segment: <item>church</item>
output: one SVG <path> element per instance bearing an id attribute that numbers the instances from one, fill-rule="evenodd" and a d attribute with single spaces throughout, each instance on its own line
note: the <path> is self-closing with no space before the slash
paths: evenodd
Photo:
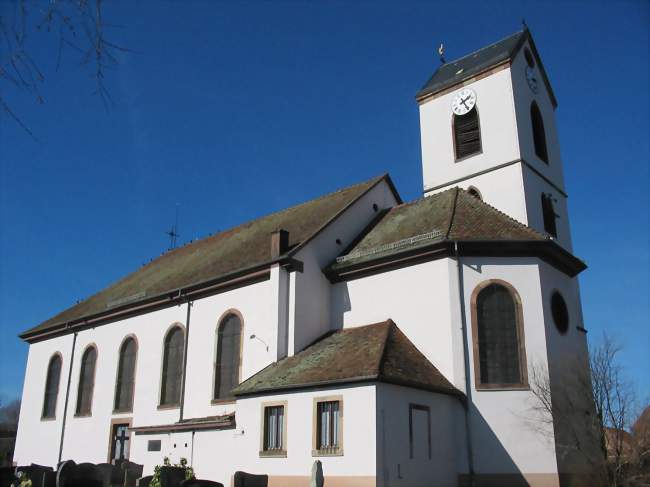
<path id="1" fill-rule="evenodd" d="M 458 485 L 533 486 L 586 485 L 591 466 L 574 431 L 539 405 L 539 384 L 547 384 L 555 406 L 561 402 L 566 377 L 587 372 L 588 356 L 578 278 L 586 266 L 573 252 L 555 111 L 558 104 L 529 29 L 524 29 L 455 61 L 443 62 L 415 97 L 419 107 L 423 174 L 423 197 L 405 203 L 387 173 L 170 251 L 103 290 L 19 335 L 29 346 L 15 454 L 16 463 L 55 466 L 63 460 L 99 463 L 126 459 L 143 465 L 147 475 L 167 457 L 175 464 L 185 457 L 198 477 L 230 485 L 235 471 L 269 475 L 269 486 L 307 487 L 313 462 L 321 461 L 327 487 L 454 486 Z M 577 416 L 589 416 L 589 406 L 578 401 L 571 408 Z"/>

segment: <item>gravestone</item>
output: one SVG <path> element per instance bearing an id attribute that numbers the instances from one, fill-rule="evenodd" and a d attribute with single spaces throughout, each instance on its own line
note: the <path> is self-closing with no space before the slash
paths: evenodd
<path id="1" fill-rule="evenodd" d="M 179 487 L 181 482 L 185 480 L 185 469 L 180 467 L 168 466 L 162 466 L 160 470 L 160 479 L 161 487 Z"/>
<path id="2" fill-rule="evenodd" d="M 147 476 L 139 478 L 136 481 L 136 487 L 149 487 L 149 485 L 153 477 L 154 476 Z"/>
<path id="3" fill-rule="evenodd" d="M 234 487 L 268 487 L 268 475 L 260 475 L 252 474 L 240 471 L 236 471 L 234 475 Z"/>
<path id="4" fill-rule="evenodd" d="M 33 487 L 41 487 L 43 484 L 43 478 L 46 472 L 53 472 L 53 469 L 50 467 L 34 464 L 29 465 L 31 466 L 20 466 L 15 469 L 16 474 L 19 472 L 23 472 L 27 474 L 29 478 L 32 482 Z"/>
<path id="5" fill-rule="evenodd" d="M 143 472 L 143 465 L 128 461 L 129 460 L 125 460 L 121 463 L 120 467 L 122 471 L 122 475 L 121 477 L 122 481 L 120 485 L 123 487 L 136 487 L 136 481 L 142 476 Z"/>
<path id="6" fill-rule="evenodd" d="M 196 479 L 189 479 L 184 481 L 179 485 L 182 487 L 225 487 L 221 483 L 213 481 Z"/>

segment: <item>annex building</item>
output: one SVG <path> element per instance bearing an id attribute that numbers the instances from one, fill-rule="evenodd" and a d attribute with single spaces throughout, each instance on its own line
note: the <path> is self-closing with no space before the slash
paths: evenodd
<path id="1" fill-rule="evenodd" d="M 96 463 L 126 459 L 143 465 L 147 474 L 167 456 L 175 463 L 184 456 L 199 477 L 229 484 L 236 470 L 269 475 L 270 486 L 306 486 L 314 460 L 322 461 L 326 487 L 498 485 L 558 486 L 586 479 L 592 468 L 572 429 L 536 406 L 536 380 L 549 385 L 555 405 L 565 397 L 566 376 L 587 371 L 587 347 L 577 275 L 587 267 L 573 252 L 555 113 L 558 104 L 530 33 L 525 29 L 457 60 L 442 64 L 416 96 L 420 111 L 424 197 L 404 203 L 387 173 L 170 251 L 100 292 L 21 334 L 29 350 L 14 460 L 53 466 L 64 459 Z M 589 407 L 577 401 L 572 409 L 578 418 L 589 414 Z"/>

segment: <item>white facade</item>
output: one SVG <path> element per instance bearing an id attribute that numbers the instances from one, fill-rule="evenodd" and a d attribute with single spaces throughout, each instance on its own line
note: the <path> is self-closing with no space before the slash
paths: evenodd
<path id="1" fill-rule="evenodd" d="M 526 62 L 524 52 L 534 50 L 527 40 L 511 61 L 501 63 L 489 70 L 437 95 L 420 99 L 421 140 L 424 186 L 424 195 L 430 195 L 457 185 L 465 189 L 472 187 L 479 191 L 483 200 L 521 222 L 541 231 L 545 231 L 542 218 L 541 193 L 550 193 L 553 199 L 558 228 L 557 242 L 571 251 L 571 239 L 559 141 L 551 95 L 543 81 L 538 59 L 532 71 L 538 80 L 538 88 L 536 93 L 531 90 L 526 81 Z M 476 109 L 479 117 L 481 137 L 481 151 L 477 154 L 457 161 L 454 150 L 452 100 L 463 87 L 470 87 L 476 94 Z M 542 114 L 549 163 L 541 160 L 535 153 L 530 109 L 534 101 Z"/>
<path id="2" fill-rule="evenodd" d="M 323 270 L 352 244 L 381 211 L 399 204 L 386 179 L 356 200 L 292 256 L 303 265 L 297 270 L 272 264 L 267 277 L 187 302 L 30 344 L 15 455 L 16 464 L 34 463 L 55 466 L 60 458 L 97 463 L 110 461 L 111 427 L 121 421 L 133 427 L 161 426 L 158 430 L 130 434 L 130 461 L 142 464 L 147 475 L 167 456 L 174 462 L 186 457 L 199 477 L 230 484 L 234 471 L 269 474 L 271 486 L 306 485 L 313 461 L 321 459 L 328 486 L 454 486 L 473 473 L 477 480 L 506 482 L 523 476 L 531 485 L 559 485 L 559 475 L 567 471 L 558 459 L 557 432 L 545 423 L 530 424 L 533 396 L 529 387 L 496 389 L 479 388 L 475 372 L 474 291 L 487 282 L 506 282 L 519 298 L 527 380 L 533 370 L 544 370 L 554 381 L 569 358 L 587 357 L 577 277 L 571 277 L 537 257 L 438 257 L 363 275 L 354 279 L 331 283 Z M 455 162 L 450 105 L 455 89 L 420 101 L 424 190 L 427 195 L 454 186 L 478 188 L 484 200 L 515 219 L 543 232 L 540 193 L 551 193 L 556 201 L 558 243 L 571 251 L 570 229 L 552 101 L 543 84 L 535 97 L 544 117 L 549 151 L 549 165 L 537 159 L 532 148 L 529 108 L 533 96 L 525 83 L 523 48 L 512 60 L 465 84 L 475 90 L 480 118 L 482 153 Z M 242 397 L 231 401 L 213 401 L 218 324 L 227 313 L 235 312 L 242 320 L 240 381 L 246 380 L 274 362 L 295 355 L 328 332 L 392 319 L 406 336 L 466 399 L 373 380 L 355 384 L 336 384 Z M 185 389 L 181 407 L 160 407 L 164 337 L 173 325 L 181 325 L 187 334 Z M 342 454 L 322 457 L 313 452 L 315 403 L 318 398 L 337 396 L 342 403 Z M 113 413 L 120 344 L 130 335 L 138 341 L 132 413 Z M 286 455 L 271 458 L 262 454 L 263 405 L 280 402 L 285 406 Z M 97 357 L 91 415 L 75 416 L 81 356 L 88 346 L 96 346 Z M 63 359 L 54 419 L 41 419 L 48 361 L 57 352 Z M 163 429 L 182 420 L 235 414 L 235 426 L 225 429 L 173 431 Z M 549 305 L 552 292 L 560 292 L 569 306 L 569 328 L 566 334 L 558 333 Z M 150 442 L 160 440 L 160 450 L 150 451 Z M 62 424 L 67 394 L 68 402 L 65 429 Z"/>

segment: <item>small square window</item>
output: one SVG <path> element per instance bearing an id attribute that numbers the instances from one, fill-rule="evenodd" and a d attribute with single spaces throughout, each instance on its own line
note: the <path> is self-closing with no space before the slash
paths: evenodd
<path id="1" fill-rule="evenodd" d="M 314 433 L 313 456 L 339 455 L 343 455 L 342 444 L 342 397 L 335 397 L 333 398 L 319 398 L 315 399 L 314 421 Z"/>
<path id="2" fill-rule="evenodd" d="M 263 405 L 263 424 L 260 456 L 286 456 L 286 403 L 276 403 L 272 404 Z"/>

